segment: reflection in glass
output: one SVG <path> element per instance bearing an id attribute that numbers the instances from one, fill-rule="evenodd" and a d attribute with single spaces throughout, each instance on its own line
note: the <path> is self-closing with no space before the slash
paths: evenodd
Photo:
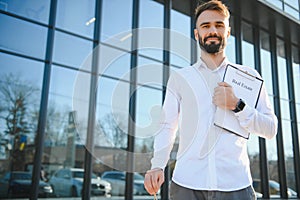
<path id="1" fill-rule="evenodd" d="M 269 95 L 273 95 L 272 75 L 271 62 L 271 56 L 270 52 L 263 49 L 261 49 L 261 70 L 262 74 L 261 75 L 264 81 L 264 84 Z"/>
<path id="2" fill-rule="evenodd" d="M 163 79 L 162 81 L 163 75 L 163 68 L 162 64 L 140 57 L 139 56 L 139 61 L 140 65 L 138 71 L 138 83 L 137 96 L 138 94 L 137 101 L 137 114 L 136 119 L 137 127 L 137 131 L 141 131 L 136 135 L 140 134 L 140 138 L 147 137 L 147 135 L 143 136 L 144 133 L 143 128 L 148 127 L 154 122 L 154 116 L 159 110 L 162 104 L 162 97 Z"/>
<path id="3" fill-rule="evenodd" d="M 93 37 L 94 24 L 96 23 L 100 23 L 99 20 L 101 19 L 95 19 L 94 15 L 95 11 L 95 0 L 74 0 L 72 1 L 58 1 L 57 8 L 56 26 L 63 29 L 82 35 L 91 38 Z"/>
<path id="4" fill-rule="evenodd" d="M 127 52 L 121 51 L 117 49 L 104 45 L 103 44 L 99 50 L 100 57 L 99 62 L 99 73 L 102 75 L 106 75 L 111 76 L 115 78 L 126 80 L 130 80 L 130 62 L 131 54 Z"/>
<path id="5" fill-rule="evenodd" d="M 53 65 L 51 73 L 50 89 L 45 132 L 44 149 L 42 163 L 45 173 L 45 177 L 53 187 L 55 194 L 67 197 L 76 197 L 81 195 L 82 183 L 78 182 L 74 183 L 74 180 L 71 179 L 73 170 L 82 172 L 84 164 L 84 153 L 86 149 L 84 147 L 85 143 L 87 122 L 90 75 L 89 74 Z M 57 178 L 64 173 L 64 179 Z M 60 171 L 63 167 L 65 171 Z M 81 79 L 84 78 L 84 84 Z M 70 185 L 73 181 L 74 185 Z M 70 169 L 72 171 L 66 171 Z"/>
<path id="6" fill-rule="evenodd" d="M 190 16 L 188 16 L 184 14 L 172 9 L 171 12 L 171 35 L 170 50 L 171 48 L 170 61 L 172 65 L 175 65 L 181 67 L 189 66 L 190 65 L 191 55 L 191 29 Z"/>
<path id="7" fill-rule="evenodd" d="M 294 89 L 295 96 L 296 112 L 297 124 L 298 132 L 299 142 L 300 140 L 300 89 L 299 91 L 300 85 L 300 73 L 299 56 L 299 49 L 295 47 L 292 47 L 293 57 L 293 71 Z"/>
<path id="8" fill-rule="evenodd" d="M 242 61 L 243 65 L 250 66 L 248 67 L 255 68 L 254 59 L 254 53 L 253 36 L 253 30 L 251 25 L 243 22 L 242 25 L 243 40 L 242 43 Z"/>
<path id="9" fill-rule="evenodd" d="M 0 28 L 0 48 L 6 50 L 23 54 L 30 56 L 41 58 L 43 59 L 45 55 L 46 42 L 47 34 L 47 29 L 43 27 L 27 22 L 16 19 L 6 15 L 0 14 L 0 19 L 1 23 Z"/>
<path id="10" fill-rule="evenodd" d="M 82 95 L 81 100 L 74 96 L 74 90 L 79 89 L 75 87 L 76 85 L 77 77 L 80 72 L 56 66 L 53 66 L 51 74 L 51 79 L 50 92 L 47 121 L 45 141 L 46 146 L 58 146 L 67 144 L 67 139 L 68 135 L 64 133 L 66 133 L 71 122 L 72 123 L 76 123 L 78 131 L 82 129 L 78 128 L 87 126 L 84 122 L 87 120 L 87 111 L 80 110 L 74 106 L 74 101 L 82 100 L 83 98 L 87 98 L 83 91 L 81 91 Z M 86 133 L 77 133 L 78 136 L 84 135 Z M 79 143 L 81 138 L 77 138 L 77 142 Z M 84 90 L 88 92 L 88 87 Z M 88 105 L 88 100 L 84 102 Z"/>
<path id="11" fill-rule="evenodd" d="M 284 0 L 285 5 L 286 3 L 285 7 L 287 4 L 295 9 L 299 10 L 299 1 L 297 0 Z"/>
<path id="12" fill-rule="evenodd" d="M 30 188 L 27 187 L 31 184 L 31 172 L 24 172 L 30 170 L 29 165 L 33 162 L 34 150 L 35 148 L 34 143 L 37 127 L 37 119 L 40 100 L 43 72 L 43 63 L 0 53 L 0 65 L 1 69 L 0 74 L 0 154 L 0 198 L 8 199 L 8 194 L 12 197 L 24 197 L 28 198 L 28 194 L 30 194 Z M 14 190 L 10 187 L 10 181 L 16 179 L 21 183 L 17 187 L 24 191 L 22 192 Z M 14 172 L 16 171 L 21 171 L 18 173 Z"/>
<path id="13" fill-rule="evenodd" d="M 136 124 L 140 129 L 138 129 L 137 136 L 138 138 L 143 139 L 146 137 L 153 136 L 154 133 L 150 132 L 145 132 L 147 127 L 150 127 L 151 123 L 153 123 L 158 119 L 153 119 L 158 117 L 159 116 L 154 114 L 160 114 L 154 112 L 158 112 L 162 104 L 162 91 L 160 90 L 156 90 L 151 88 L 143 87 L 139 87 L 138 92 L 137 111 Z"/>
<path id="14" fill-rule="evenodd" d="M 288 98 L 289 100 L 288 90 L 288 86 L 286 64 L 286 59 L 279 57 L 278 58 L 278 70 L 279 78 L 278 76 L 280 97 L 281 113 L 281 117 L 286 119 L 290 119 L 290 114 L 289 105 Z"/>
<path id="15" fill-rule="evenodd" d="M 227 41 L 227 45 L 225 51 L 227 57 L 230 62 L 235 63 L 236 63 L 236 58 L 235 43 L 235 37 L 232 35 L 231 34 Z"/>
<path id="16" fill-rule="evenodd" d="M 92 42 L 73 36 L 57 31 L 55 33 L 54 47 L 53 54 L 53 61 L 56 63 L 62 64 L 75 67 L 79 67 L 80 66 L 84 63 L 88 56 L 92 55 L 93 46 Z"/>
<path id="17" fill-rule="evenodd" d="M 45 23 L 48 23 L 49 14 L 50 6 L 50 1 L 48 0 L 44 1 L 32 0 L 21 1 L 17 0 L 0 0 L 0 10 L 1 10 L 31 19 Z"/>
<path id="18" fill-rule="evenodd" d="M 295 18 L 299 20 L 299 10 L 295 10 L 295 9 L 287 5 L 285 5 L 284 10 L 284 11 Z"/>
<path id="19" fill-rule="evenodd" d="M 269 37 L 270 37 L 266 32 L 260 31 L 260 36 L 262 48 L 261 51 L 261 75 L 264 80 L 264 84 L 268 93 L 270 102 L 273 107 L 274 107 L 273 95 L 272 78 L 272 71 L 271 54 L 269 50 L 270 48 Z M 274 138 L 270 140 L 266 140 L 266 146 L 268 163 L 269 179 L 270 180 L 279 181 L 278 172 L 278 165 L 277 148 L 276 137 L 274 137 Z M 272 194 L 272 191 L 269 192 Z"/>
<path id="20" fill-rule="evenodd" d="M 102 14 L 101 41 L 105 42 L 107 39 L 113 36 L 121 33 L 125 31 L 130 31 L 132 27 L 132 0 L 126 0 L 128 1 L 120 0 L 115 0 L 111 1 L 107 0 L 103 1 L 102 10 Z M 128 40 L 131 41 L 131 37 L 129 37 Z"/>
<path id="21" fill-rule="evenodd" d="M 99 77 L 98 90 L 96 117 L 96 123 L 94 139 L 95 147 L 95 154 L 94 156 L 98 161 L 107 166 L 106 171 L 108 168 L 125 171 L 127 170 L 127 154 L 126 147 L 127 149 L 128 127 L 129 105 L 129 84 L 120 80 L 119 81 L 103 77 Z M 113 194 L 115 189 L 113 188 Z"/>
<path id="22" fill-rule="evenodd" d="M 164 20 L 163 19 L 164 15 L 163 10 L 164 12 L 163 4 L 153 1 L 140 1 L 140 10 L 139 15 L 140 13 L 139 22 L 139 29 L 145 29 L 143 34 L 139 34 L 139 43 L 138 41 L 139 49 L 139 54 L 145 55 L 151 57 L 161 60 L 162 59 L 163 41 L 163 24 Z M 144 48 L 148 46 L 151 47 L 157 47 L 155 48 L 148 48 L 150 49 Z M 151 31 L 154 30 L 156 31 Z"/>
<path id="23" fill-rule="evenodd" d="M 254 45 L 245 41 L 242 41 L 242 47 L 243 57 L 242 55 L 243 61 L 243 65 L 245 65 L 249 67 L 253 68 L 255 67 L 254 60 Z"/>
<path id="24" fill-rule="evenodd" d="M 160 110 L 162 103 L 162 92 L 163 91 L 145 87 L 139 87 L 137 91 L 137 101 L 136 108 L 137 112 L 136 117 L 136 134 L 135 151 L 141 153 L 142 153 L 142 159 L 136 160 L 135 164 L 139 171 L 146 171 L 151 168 L 149 160 L 150 161 L 152 157 L 154 137 L 158 132 L 160 116 Z"/>
<path id="25" fill-rule="evenodd" d="M 264 0 L 266 1 L 278 8 L 282 10 L 283 8 L 283 4 L 282 0 Z"/>
<path id="26" fill-rule="evenodd" d="M 242 51 L 242 61 L 243 65 L 253 68 L 255 67 L 254 60 L 254 45 L 249 42 L 253 41 L 252 36 L 252 28 L 249 24 L 243 23 L 242 24 L 243 31 Z M 251 171 L 251 172 L 253 179 L 259 179 L 260 177 L 260 167 L 259 162 L 260 164 L 259 155 L 259 149 L 258 136 L 254 134 L 251 134 L 250 139 L 249 137 L 247 149 L 250 161 Z"/>
<path id="27" fill-rule="evenodd" d="M 152 60 L 141 57 L 138 58 L 139 67 L 137 71 L 138 75 L 137 76 L 137 80 L 138 84 L 144 85 L 157 88 L 160 89 L 162 89 L 163 77 L 163 67 L 167 67 L 168 66 L 163 66 L 162 63 L 157 62 Z"/>
<path id="28" fill-rule="evenodd" d="M 106 78 L 100 76 L 98 86 L 97 111 L 96 113 L 97 117 L 97 128 L 96 133 L 98 138 L 95 144 L 99 146 L 105 146 L 117 148 L 123 148 L 127 147 L 128 116 L 129 104 L 129 84 L 125 82 Z"/>
<path id="29" fill-rule="evenodd" d="M 278 56 L 277 58 L 278 66 L 278 71 L 279 77 L 278 75 L 279 87 L 280 101 L 281 121 L 278 123 L 281 123 L 282 127 L 282 132 L 284 147 L 284 154 L 286 170 L 287 184 L 288 188 L 295 189 L 295 178 L 294 161 L 292 141 L 291 121 L 290 116 L 289 100 L 288 87 L 288 78 L 287 71 L 286 58 Z M 284 44 L 282 40 L 277 40 L 278 49 L 280 52 L 280 48 L 283 48 Z M 286 52 L 282 52 L 283 56 Z"/>

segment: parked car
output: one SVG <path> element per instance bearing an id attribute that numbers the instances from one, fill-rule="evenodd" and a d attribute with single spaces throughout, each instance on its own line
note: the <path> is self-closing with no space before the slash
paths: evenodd
<path id="1" fill-rule="evenodd" d="M 68 197 L 72 196 L 73 197 L 77 197 L 81 196 L 82 192 L 84 176 L 84 169 L 74 168 L 64 168 L 55 172 L 53 176 L 50 178 L 49 183 L 52 187 L 56 196 L 63 196 Z M 96 176 L 97 175 L 93 174 L 92 175 L 91 184 L 92 182 L 91 190 L 91 194 L 94 195 L 99 195 L 110 196 L 111 190 L 111 184 L 105 180 L 101 180 L 101 178 Z"/>
<path id="2" fill-rule="evenodd" d="M 6 197 L 10 198 L 17 197 L 29 197 L 31 190 L 32 177 L 31 172 L 19 171 L 14 171 L 12 172 L 7 172 L 0 180 L 0 196 L 1 198 Z M 51 186 L 47 183 L 41 180 L 40 179 L 39 186 L 39 192 L 38 196 L 41 197 L 49 197 L 53 195 L 53 191 Z"/>
<path id="3" fill-rule="evenodd" d="M 269 180 L 269 186 L 270 196 L 273 197 L 280 197 L 280 184 L 277 182 L 273 180 Z M 256 192 L 261 193 L 262 193 L 261 188 L 261 183 L 259 179 L 254 179 L 253 182 L 253 187 Z M 287 192 L 289 197 L 296 197 L 297 195 L 297 193 L 293 190 L 290 188 L 288 188 L 288 192 Z"/>
<path id="4" fill-rule="evenodd" d="M 111 183 L 112 187 L 111 195 L 125 195 L 126 174 L 125 172 L 117 171 L 104 171 L 101 177 L 104 180 L 106 180 Z M 137 173 L 134 173 L 134 186 L 133 191 L 134 195 L 148 195 L 148 192 L 145 190 L 144 185 L 144 177 L 141 175 Z"/>

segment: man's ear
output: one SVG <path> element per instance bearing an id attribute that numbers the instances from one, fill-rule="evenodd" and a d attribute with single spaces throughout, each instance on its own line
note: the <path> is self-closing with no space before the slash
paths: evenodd
<path id="1" fill-rule="evenodd" d="M 199 38 L 199 34 L 197 29 L 194 29 L 194 34 L 195 40 L 197 40 L 198 42 Z"/>
<path id="2" fill-rule="evenodd" d="M 228 33 L 227 38 L 231 37 L 230 36 L 231 31 L 231 27 L 228 27 Z"/>

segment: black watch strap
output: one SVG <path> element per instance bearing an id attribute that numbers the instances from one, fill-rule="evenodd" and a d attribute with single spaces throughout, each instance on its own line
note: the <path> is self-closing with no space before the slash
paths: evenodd
<path id="1" fill-rule="evenodd" d="M 237 104 L 235 109 L 233 110 L 232 111 L 236 113 L 242 111 L 244 108 L 246 104 L 245 103 L 242 99 L 239 99 L 238 103 Z"/>

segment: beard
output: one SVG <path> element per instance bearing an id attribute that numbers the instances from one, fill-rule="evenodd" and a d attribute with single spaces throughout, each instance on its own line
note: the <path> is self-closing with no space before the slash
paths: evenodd
<path id="1" fill-rule="evenodd" d="M 217 36 L 215 33 L 214 35 L 210 35 L 202 39 L 202 37 L 199 38 L 199 44 L 200 48 L 210 54 L 215 54 L 223 51 L 225 47 L 226 43 L 225 39 L 220 36 Z M 206 43 L 209 38 L 213 38 L 211 37 L 218 38 L 219 42 L 220 43 L 216 43 L 215 41 L 213 41 L 208 44 Z"/>

